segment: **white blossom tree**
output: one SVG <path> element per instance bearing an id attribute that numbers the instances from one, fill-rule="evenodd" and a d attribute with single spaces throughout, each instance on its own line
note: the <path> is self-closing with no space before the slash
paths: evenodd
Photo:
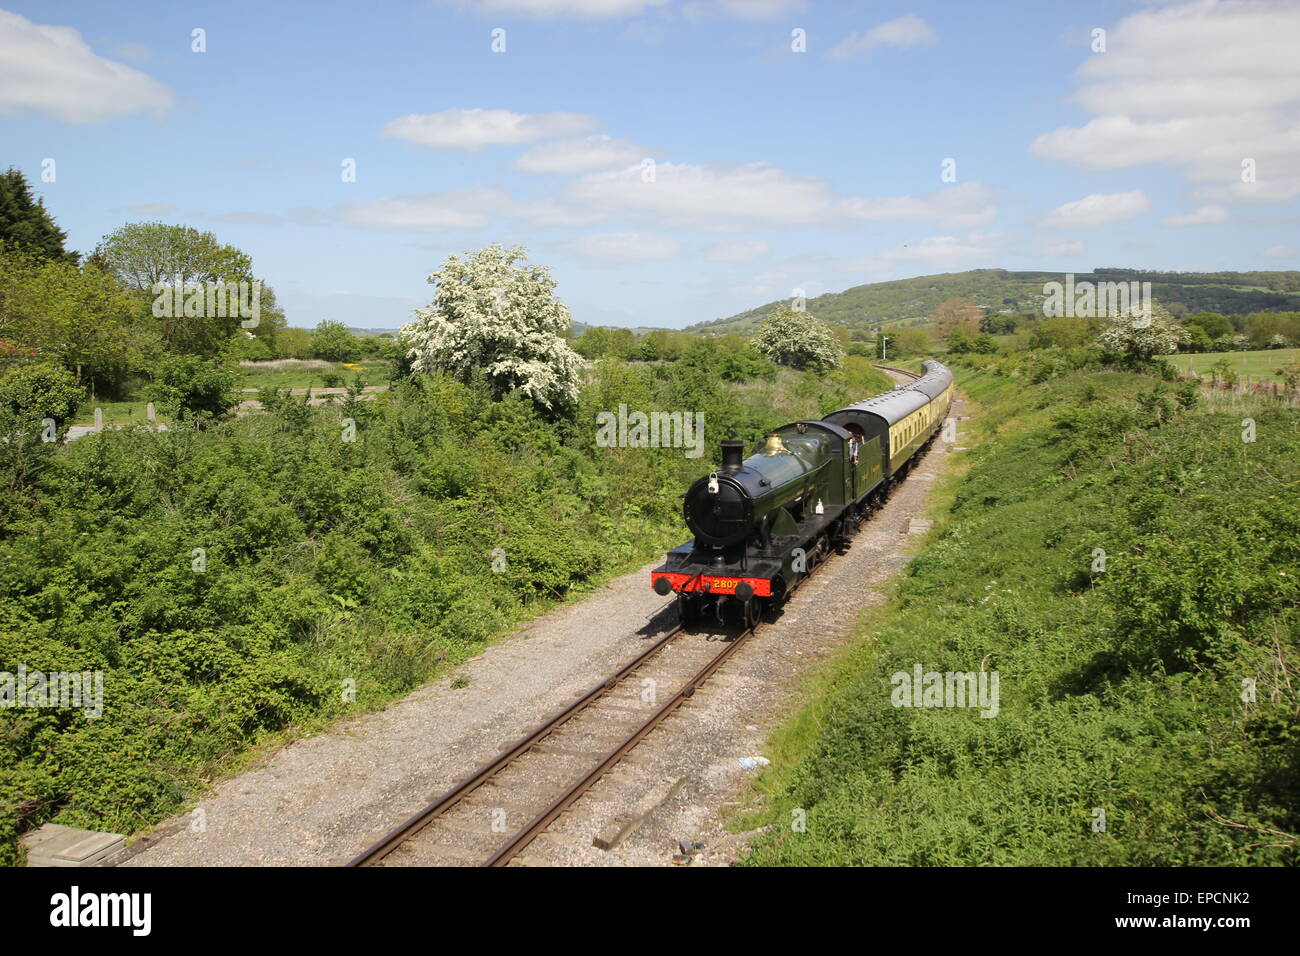
<path id="1" fill-rule="evenodd" d="M 794 310 L 788 303 L 782 303 L 760 326 L 753 341 L 754 347 L 775 363 L 799 369 L 815 366 L 830 369 L 839 367 L 844 361 L 844 350 L 828 326 L 807 312 Z"/>
<path id="2" fill-rule="evenodd" d="M 1179 325 L 1165 309 L 1158 305 L 1153 305 L 1149 317 L 1142 313 L 1113 315 L 1098 338 L 1098 344 L 1106 351 L 1121 354 L 1142 362 L 1150 361 L 1155 355 L 1175 353 L 1180 342 L 1191 338 L 1185 329 Z"/>
<path id="3" fill-rule="evenodd" d="M 504 248 L 494 244 L 461 258 L 452 254 L 427 280 L 437 288 L 429 308 L 415 310 L 415 320 L 403 327 L 399 336 L 417 374 L 443 368 L 465 381 L 477 370 L 481 370 L 499 394 L 516 389 L 547 409 L 573 403 L 577 397 L 582 358 L 567 345 L 564 338 L 572 323 L 568 308 L 554 296 L 555 281 L 544 266 L 515 264 L 528 255 L 523 247 Z"/>

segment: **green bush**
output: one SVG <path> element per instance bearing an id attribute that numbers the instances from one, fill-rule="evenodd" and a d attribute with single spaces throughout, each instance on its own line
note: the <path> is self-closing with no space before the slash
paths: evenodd
<path id="1" fill-rule="evenodd" d="M 183 355 L 167 359 L 161 363 L 148 390 L 149 397 L 178 420 L 203 422 L 224 417 L 239 403 L 235 390 L 241 378 L 238 368 L 226 359 L 204 359 L 191 355 Z"/>
<path id="2" fill-rule="evenodd" d="M 64 368 L 48 363 L 36 363 L 19 366 L 8 371 L 0 380 L 0 404 L 22 417 L 35 421 L 49 417 L 61 424 L 73 418 L 85 397 L 85 391 L 72 374 Z"/>

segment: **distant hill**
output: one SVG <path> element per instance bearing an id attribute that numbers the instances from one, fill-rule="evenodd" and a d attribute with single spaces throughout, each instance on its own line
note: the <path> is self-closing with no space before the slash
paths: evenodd
<path id="1" fill-rule="evenodd" d="M 851 329 L 872 329 L 879 325 L 901 324 L 925 319 L 941 301 L 954 297 L 967 298 L 993 312 L 1004 310 L 1016 312 L 1036 311 L 1042 307 L 1044 283 L 1064 281 L 1062 272 L 1025 272 L 996 269 L 983 269 L 867 284 L 807 299 L 807 310 L 818 318 Z M 1300 272 L 1292 271 L 1195 273 L 1191 272 L 1158 272 L 1104 267 L 1089 273 L 1075 273 L 1075 281 L 1150 281 L 1155 300 L 1177 312 L 1195 313 L 1209 311 L 1235 315 L 1261 311 L 1300 311 Z M 772 302 L 736 315 L 690 326 L 687 331 L 752 331 L 778 304 Z"/>

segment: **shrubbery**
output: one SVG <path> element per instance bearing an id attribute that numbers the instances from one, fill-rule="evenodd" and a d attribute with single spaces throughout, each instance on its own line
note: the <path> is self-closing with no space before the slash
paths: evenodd
<path id="1" fill-rule="evenodd" d="M 39 442 L 35 460 L 15 458 L 17 443 L 0 449 L 0 669 L 104 671 L 106 712 L 96 720 L 65 709 L 5 708 L 0 719 L 0 863 L 17 861 L 16 835 L 46 821 L 133 833 L 176 810 L 208 780 L 260 739 L 384 704 L 468 655 L 512 622 L 683 540 L 678 494 L 716 460 L 722 437 L 752 440 L 780 421 L 822 414 L 850 389 L 881 390 L 869 367 L 802 390 L 797 375 L 769 387 L 783 396 L 778 408 L 765 389 L 719 382 L 708 346 L 688 361 L 661 366 L 605 360 L 592 366 L 572 418 L 545 417 L 529 398 L 435 373 L 401 381 L 375 401 L 360 401 L 358 379 L 340 405 L 313 408 L 286 389 L 264 389 L 258 396 L 267 413 L 160 432 L 112 429 L 59 448 Z M 678 449 L 597 447 L 596 414 L 622 404 L 705 413 L 705 458 L 691 460 Z M 181 396 L 225 395 L 191 383 L 209 381 L 212 370 L 189 365 L 161 377 Z M 344 417 L 356 421 L 355 441 L 344 441 Z M 344 680 L 356 681 L 355 702 L 343 696 Z"/>
<path id="2" fill-rule="evenodd" d="M 1294 410 L 1262 402 L 1253 412 L 1258 440 L 1243 442 L 1241 415 L 1199 411 L 1190 389 L 1165 389 L 1155 377 L 1112 372 L 1061 375 L 1035 386 L 983 371 L 961 375 L 958 385 L 986 405 L 970 470 L 956 485 L 950 519 L 925 555 L 913 561 L 891 604 L 869 618 L 868 631 L 827 678 L 830 689 L 785 729 L 776 746 L 803 758 L 778 763 L 765 783 L 774 800 L 764 819 L 774 825 L 747 861 L 754 864 L 976 865 L 1296 865 L 1300 860 L 1300 680 L 1296 672 L 1300 595 L 1300 501 L 1295 494 L 1300 445 Z M 992 720 L 966 709 L 899 709 L 890 705 L 890 675 L 920 662 L 927 671 L 999 671 L 1001 708 Z M 806 812 L 806 832 L 791 832 L 794 808 Z"/>
<path id="3" fill-rule="evenodd" d="M 240 381 L 240 371 L 225 359 L 206 360 L 193 355 L 184 355 L 165 359 L 158 368 L 148 390 L 149 397 L 168 413 L 179 420 L 206 421 L 223 417 L 239 402 L 234 390 Z"/>
<path id="4" fill-rule="evenodd" d="M 61 424 L 73 418 L 85 397 L 85 390 L 65 368 L 47 363 L 35 363 L 16 367 L 7 372 L 0 380 L 0 404 L 15 414 L 36 421 L 49 417 Z"/>

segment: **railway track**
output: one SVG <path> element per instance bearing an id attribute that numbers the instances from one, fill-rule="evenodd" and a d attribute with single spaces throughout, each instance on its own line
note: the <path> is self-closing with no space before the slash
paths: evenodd
<path id="1" fill-rule="evenodd" d="M 408 865 L 506 866 L 619 763 L 638 743 L 671 717 L 764 623 L 763 619 L 729 638 L 686 631 L 681 624 L 672 627 L 639 655 L 518 740 L 350 860 L 345 866 Z M 918 379 L 916 372 L 878 365 L 883 370 Z M 661 702 L 657 691 L 660 684 L 677 689 Z M 813 575 L 809 573 L 791 589 L 791 595 Z M 566 762 L 577 761 L 581 768 L 569 772 Z M 705 636 L 704 641 L 675 640 L 683 637 Z M 520 827 L 511 825 L 511 819 L 525 821 Z M 639 691 L 632 680 L 640 676 Z M 721 642 L 721 651 L 709 646 Z"/>
<path id="2" fill-rule="evenodd" d="M 635 746 L 676 712 L 764 624 L 763 620 L 731 637 L 690 631 L 677 624 L 620 669 L 514 743 L 351 859 L 345 866 L 406 865 L 506 865 L 621 761 Z M 566 774 L 565 761 L 576 760 L 584 765 L 580 770 Z M 661 684 L 677 688 L 664 700 L 656 691 Z M 792 587 L 791 596 L 811 577 L 811 573 Z M 507 826 L 511 818 L 527 821 L 518 828 Z M 542 791 L 535 785 L 539 777 L 545 783 Z"/>
<path id="3" fill-rule="evenodd" d="M 578 697 L 573 703 L 541 724 L 349 861 L 346 866 L 370 866 L 379 864 L 400 848 L 410 847 L 413 837 L 440 821 L 461 835 L 475 835 L 485 821 L 493 833 L 513 815 L 527 818 L 527 823 L 481 857 L 480 866 L 503 866 L 520 853 L 535 837 L 587 791 L 645 736 L 676 710 L 754 631 L 753 627 L 736 636 L 690 675 L 667 701 L 654 708 L 647 718 L 630 721 L 635 725 L 628 733 L 620 714 L 645 710 L 647 697 L 658 705 L 657 692 L 647 696 L 646 689 L 656 689 L 662 678 L 682 669 L 682 661 L 661 662 L 654 678 L 645 674 L 658 659 L 674 650 L 673 642 L 685 629 L 677 624 L 618 671 Z M 589 757 L 599 754 L 594 767 L 544 802 L 533 792 L 532 806 L 507 808 L 498 797 L 511 788 L 504 776 L 530 757 Z M 410 862 L 422 865 L 440 860 L 454 865 L 471 862 L 474 840 L 436 843 L 429 852 L 415 852 Z M 627 695 L 629 677 L 642 673 L 641 694 Z M 603 750 L 592 750 L 603 731 L 613 728 L 616 741 L 606 741 Z M 681 654 L 690 670 L 692 655 Z M 625 707 L 630 698 L 639 702 L 641 706 Z M 568 733 L 563 747 L 556 735 Z"/>
<path id="4" fill-rule="evenodd" d="M 921 376 L 917 373 L 904 369 L 877 364 L 872 366 L 886 372 L 891 372 L 904 375 L 914 380 L 919 379 Z"/>

